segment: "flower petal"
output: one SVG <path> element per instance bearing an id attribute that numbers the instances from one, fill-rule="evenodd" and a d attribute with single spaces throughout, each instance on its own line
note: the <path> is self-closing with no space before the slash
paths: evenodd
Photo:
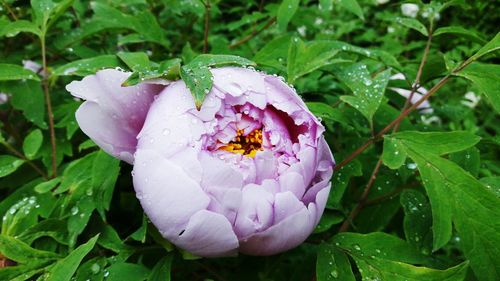
<path id="1" fill-rule="evenodd" d="M 176 238 L 171 240 L 178 246 L 196 255 L 207 257 L 236 256 L 239 244 L 238 240 L 227 218 L 220 214 L 204 210 L 200 210 L 192 216 L 183 233 Z"/>
<path id="2" fill-rule="evenodd" d="M 165 87 L 160 85 L 146 84 L 140 84 L 129 87 L 122 87 L 121 85 L 128 77 L 130 73 L 120 71 L 112 69 L 100 70 L 94 75 L 87 76 L 82 81 L 74 81 L 65 87 L 74 96 L 86 100 L 77 113 L 77 120 L 82 130 L 93 140 L 107 152 L 114 156 L 130 163 L 134 160 L 132 156 L 136 149 L 136 137 L 143 125 L 146 116 L 154 97 Z"/>
<path id="3" fill-rule="evenodd" d="M 138 197 L 147 215 L 159 230 L 162 235 L 169 239 L 176 239 L 181 231 L 185 229 L 191 216 L 201 210 L 206 209 L 209 203 L 210 199 L 201 188 L 199 184 L 177 165 L 156 152 L 152 150 L 138 149 L 136 153 L 136 160 L 134 164 L 133 177 L 134 187 Z"/>

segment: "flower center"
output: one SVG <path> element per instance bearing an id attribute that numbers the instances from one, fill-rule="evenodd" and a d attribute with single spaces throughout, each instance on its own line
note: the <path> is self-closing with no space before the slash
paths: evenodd
<path id="1" fill-rule="evenodd" d="M 258 129 L 254 130 L 245 136 L 244 135 L 244 130 L 238 129 L 237 131 L 237 135 L 234 140 L 230 142 L 226 145 L 219 148 L 219 149 L 234 153 L 237 153 L 251 157 L 253 157 L 256 155 L 257 151 L 262 150 L 262 130 Z"/>

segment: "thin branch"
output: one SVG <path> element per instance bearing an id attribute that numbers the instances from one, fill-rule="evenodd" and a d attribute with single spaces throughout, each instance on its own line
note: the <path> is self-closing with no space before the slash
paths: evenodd
<path id="1" fill-rule="evenodd" d="M 204 44 L 203 53 L 207 53 L 208 51 L 208 37 L 210 25 L 210 11 L 211 7 L 210 4 L 210 0 L 206 0 L 206 3 L 204 3 L 205 7 L 205 16 L 204 35 Z"/>
<path id="2" fill-rule="evenodd" d="M 356 206 L 350 213 L 339 229 L 339 232 L 344 232 L 348 230 L 350 225 L 352 222 L 366 205 L 368 197 L 374 182 L 379 171 L 382 163 L 382 155 L 380 155 L 375 167 L 369 180 Z M 414 94 L 418 88 L 420 83 L 420 79 L 429 54 L 432 38 L 432 27 L 433 29 L 432 22 L 429 30 L 429 34 L 427 42 L 421 62 L 419 66 L 415 80 L 409 96 L 408 96 L 402 109 L 401 114 L 405 112 L 410 104 Z M 393 128 L 393 133 L 397 132 L 401 123 L 402 118 L 396 122 Z M 371 140 L 377 139 L 377 136 L 374 136 Z M 383 136 L 379 132 L 379 137 Z M 353 154 L 350 155 L 354 158 Z M 374 142 L 372 141 L 370 144 Z"/>
<path id="3" fill-rule="evenodd" d="M 2 2 L 4 6 L 7 10 L 11 16 L 16 22 L 18 19 L 16 15 L 9 5 L 6 1 L 2 1 Z"/>
<path id="4" fill-rule="evenodd" d="M 356 207 L 352 210 L 348 216 L 344 221 L 339 230 L 339 232 L 343 232 L 347 231 L 350 225 L 350 224 L 359 213 L 362 210 L 363 206 L 367 199 L 372 186 L 376 178 L 376 176 L 381 166 L 382 162 L 381 157 L 377 162 L 377 163 L 364 190 Z"/>
<path id="5" fill-rule="evenodd" d="M 271 18 L 270 18 L 268 22 L 261 28 L 258 30 L 256 30 L 251 33 L 240 40 L 234 43 L 229 46 L 230 49 L 233 48 L 237 47 L 245 43 L 253 38 L 260 33 L 268 28 L 276 21 L 276 17 L 275 16 Z"/>
<path id="6" fill-rule="evenodd" d="M 43 73 L 42 84 L 44 92 L 45 101 L 47 108 L 49 124 L 50 136 L 52 152 L 52 177 L 57 177 L 57 156 L 55 130 L 54 125 L 53 114 L 50 95 L 49 92 L 47 77 L 48 73 L 47 66 L 46 56 L 45 33 L 40 38 L 41 43 L 42 61 Z"/>
<path id="7" fill-rule="evenodd" d="M 22 159 L 26 163 L 34 169 L 32 170 L 34 170 L 45 179 L 47 180 L 48 178 L 48 176 L 44 173 L 42 169 L 40 169 L 37 165 L 30 161 L 27 157 L 12 146 L 8 143 L 6 142 L 2 142 L 6 149 L 16 156 Z"/>

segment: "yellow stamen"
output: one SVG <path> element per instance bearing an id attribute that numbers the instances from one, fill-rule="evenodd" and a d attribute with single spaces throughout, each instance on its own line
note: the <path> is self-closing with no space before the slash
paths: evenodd
<path id="1" fill-rule="evenodd" d="M 257 129 L 249 133 L 248 135 L 244 136 L 244 130 L 238 128 L 237 135 L 234 140 L 230 142 L 226 145 L 219 148 L 229 152 L 236 153 L 248 156 L 254 158 L 258 150 L 262 150 L 262 129 Z"/>

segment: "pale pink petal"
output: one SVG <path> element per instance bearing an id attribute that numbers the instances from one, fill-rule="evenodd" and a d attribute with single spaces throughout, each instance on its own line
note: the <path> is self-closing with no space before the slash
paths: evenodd
<path id="1" fill-rule="evenodd" d="M 121 85 L 128 77 L 130 73 L 120 71 L 112 69 L 100 70 L 94 75 L 87 76 L 82 81 L 74 81 L 65 87 L 74 96 L 86 100 L 77 113 L 76 117 L 81 129 L 85 133 L 107 152 L 114 156 L 130 163 L 134 160 L 132 156 L 136 149 L 136 138 L 144 123 L 147 113 L 154 98 L 164 87 L 160 85 L 146 84 L 140 84 L 129 87 L 122 87 Z"/>
<path id="2" fill-rule="evenodd" d="M 171 240 L 178 246 L 196 255 L 207 257 L 234 256 L 236 255 L 239 244 L 236 236 L 229 221 L 223 215 L 205 210 L 200 210 L 192 216 L 183 233 L 174 239 Z"/>
<path id="3" fill-rule="evenodd" d="M 191 216 L 201 210 L 206 209 L 209 203 L 210 199 L 201 188 L 199 184 L 177 165 L 156 152 L 152 150 L 138 149 L 136 153 L 133 175 L 134 187 L 143 208 L 150 219 L 155 225 L 163 236 L 169 239 L 176 239 L 180 232 L 184 230 Z"/>

